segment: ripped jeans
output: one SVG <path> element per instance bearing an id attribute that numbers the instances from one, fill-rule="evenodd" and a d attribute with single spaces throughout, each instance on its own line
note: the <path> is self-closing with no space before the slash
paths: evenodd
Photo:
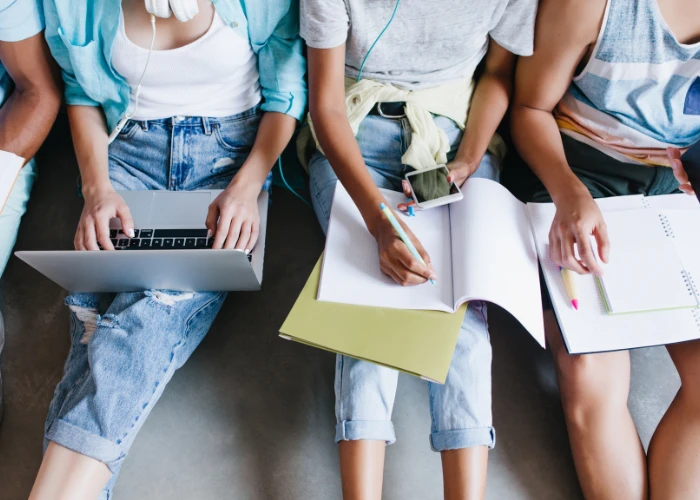
<path id="1" fill-rule="evenodd" d="M 120 468 L 136 435 L 176 370 L 184 364 L 207 333 L 226 297 L 226 292 L 197 293 L 150 290 L 141 292 L 112 294 L 81 293 L 69 295 L 71 345 L 61 382 L 57 386 L 48 414 L 45 431 L 45 447 L 50 441 L 106 464 L 113 474 L 100 498 L 108 499 Z M 129 121 L 109 150 L 110 179 L 115 188 L 123 190 L 150 189 L 174 190 L 219 189 L 225 188 L 246 159 L 255 139 L 261 114 L 257 107 L 229 118 L 174 117 L 169 119 L 144 122 Z"/>

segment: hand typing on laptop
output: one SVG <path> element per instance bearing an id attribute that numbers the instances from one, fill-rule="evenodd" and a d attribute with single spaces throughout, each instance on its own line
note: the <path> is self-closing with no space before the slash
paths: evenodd
<path id="1" fill-rule="evenodd" d="M 84 206 L 74 240 L 75 250 L 97 250 L 101 249 L 110 250 L 115 249 L 110 237 L 110 219 L 116 218 L 120 219 L 124 233 L 129 237 L 135 237 L 134 224 L 129 207 L 121 196 L 114 189 L 111 184 L 107 187 L 93 189 L 87 186 L 83 185 Z"/>

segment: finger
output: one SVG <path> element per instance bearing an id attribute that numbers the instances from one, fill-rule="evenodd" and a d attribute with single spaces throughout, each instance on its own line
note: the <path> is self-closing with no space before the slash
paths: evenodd
<path id="1" fill-rule="evenodd" d="M 680 149 L 675 147 L 668 147 L 667 150 L 667 155 L 669 159 L 671 162 L 676 161 L 680 161 L 682 155 Z"/>
<path id="2" fill-rule="evenodd" d="M 381 265 L 380 268 L 383 273 L 388 276 L 392 279 L 398 284 L 403 286 L 404 284 L 400 277 L 396 274 L 392 268 L 387 266 Z"/>
<path id="3" fill-rule="evenodd" d="M 216 234 L 217 230 L 217 222 L 219 218 L 219 211 L 217 203 L 213 203 L 209 206 L 208 213 L 206 219 L 205 224 L 207 228 L 212 235 Z"/>
<path id="4" fill-rule="evenodd" d="M 231 224 L 231 217 L 230 212 L 220 212 L 214 240 L 213 245 L 213 249 L 219 249 L 223 248 L 224 242 L 226 241 Z"/>
<path id="5" fill-rule="evenodd" d="M 225 249 L 231 249 L 235 247 L 238 241 L 240 234 L 242 226 L 242 222 L 240 217 L 234 217 L 231 222 L 226 240 L 223 247 Z"/>
<path id="6" fill-rule="evenodd" d="M 452 171 L 448 174 L 447 179 L 448 183 L 452 183 L 456 184 L 461 187 L 466 180 L 469 176 L 471 172 L 468 172 L 463 169 L 457 169 Z"/>
<path id="7" fill-rule="evenodd" d="M 122 202 L 117 208 L 116 216 L 121 220 L 122 230 L 129 238 L 133 238 L 135 236 L 134 229 L 134 222 L 127 204 Z"/>
<path id="8" fill-rule="evenodd" d="M 247 249 L 246 250 L 252 251 L 256 244 L 258 240 L 259 236 L 259 222 L 254 222 L 252 226 L 251 234 Z"/>
<path id="9" fill-rule="evenodd" d="M 76 233 L 74 239 L 74 247 L 75 249 L 80 251 L 85 250 L 83 243 L 83 234 L 82 225 L 79 225 L 76 231 Z"/>
<path id="10" fill-rule="evenodd" d="M 402 212 L 407 212 L 408 210 L 408 204 L 406 203 L 401 203 L 397 205 L 397 209 Z"/>
<path id="11" fill-rule="evenodd" d="M 603 271 L 596 258 L 590 239 L 590 233 L 578 233 L 576 239 L 580 261 L 584 264 L 588 271 L 597 276 L 603 276 Z"/>
<path id="12" fill-rule="evenodd" d="M 99 247 L 97 243 L 94 220 L 92 223 L 84 226 L 83 231 L 83 243 L 85 248 L 90 251 L 98 251 Z"/>
<path id="13" fill-rule="evenodd" d="M 394 247 L 393 256 L 394 258 L 390 260 L 389 264 L 397 273 L 401 277 L 408 280 L 406 274 L 402 271 L 407 271 L 419 278 L 421 283 L 429 279 L 436 279 L 437 277 L 434 271 L 429 267 L 419 262 L 411 253 L 403 242 L 399 240 Z"/>
<path id="14" fill-rule="evenodd" d="M 561 266 L 579 274 L 589 274 L 589 270 L 582 266 L 575 256 L 574 249 L 575 238 L 572 237 L 568 238 L 560 238 L 560 245 L 562 260 Z"/>
<path id="15" fill-rule="evenodd" d="M 675 177 L 680 184 L 689 184 L 689 178 L 685 170 L 681 160 L 671 160 L 671 167 Z"/>
<path id="16" fill-rule="evenodd" d="M 409 198 L 412 198 L 412 194 L 409 181 L 405 180 L 402 180 L 402 189 L 405 196 Z"/>
<path id="17" fill-rule="evenodd" d="M 692 185 L 688 184 L 682 184 L 678 187 L 682 192 L 686 194 L 691 195 L 695 194 Z"/>
<path id="18" fill-rule="evenodd" d="M 101 246 L 103 250 L 115 250 L 110 238 L 109 221 L 109 217 L 101 220 L 96 221 L 95 228 L 96 226 L 96 232 L 97 240 Z"/>
<path id="19" fill-rule="evenodd" d="M 609 261 L 610 247 L 611 249 L 606 223 L 602 222 L 595 228 L 594 234 L 598 248 L 598 252 L 600 257 L 603 262 L 607 264 Z"/>
<path id="20" fill-rule="evenodd" d="M 249 248 L 249 243 L 251 232 L 251 223 L 246 222 L 241 225 L 240 234 L 237 242 L 234 248 L 240 250 L 245 250 Z"/>
<path id="21" fill-rule="evenodd" d="M 391 266 L 394 273 L 399 279 L 398 283 L 404 286 L 412 286 L 424 284 L 428 281 L 426 277 L 416 274 L 408 269 L 402 264 L 392 263 L 390 261 L 389 266 Z"/>

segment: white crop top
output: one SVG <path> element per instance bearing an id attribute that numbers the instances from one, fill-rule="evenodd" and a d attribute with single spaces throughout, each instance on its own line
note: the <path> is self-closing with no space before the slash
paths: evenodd
<path id="1" fill-rule="evenodd" d="M 238 35 L 215 12 L 211 27 L 204 35 L 190 44 L 172 50 L 154 50 L 141 85 L 138 106 L 132 118 L 136 120 L 152 120 L 180 116 L 224 117 L 243 112 L 259 104 L 261 98 L 257 58 L 248 40 Z M 135 89 L 142 75 L 148 55 L 148 49 L 140 47 L 129 40 L 125 34 L 123 15 L 112 50 L 112 64 L 115 70 L 126 79 L 131 87 L 131 105 L 127 113 L 134 112 Z"/>

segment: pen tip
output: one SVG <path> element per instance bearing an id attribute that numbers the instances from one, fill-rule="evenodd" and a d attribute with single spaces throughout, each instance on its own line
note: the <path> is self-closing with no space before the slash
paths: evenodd
<path id="1" fill-rule="evenodd" d="M 381 204 L 379 205 L 381 210 L 384 210 L 386 207 L 385 203 L 381 202 L 383 203 L 379 203 Z"/>
<path id="2" fill-rule="evenodd" d="M 574 309 L 578 311 L 579 309 L 579 303 L 577 299 L 573 299 L 571 302 L 572 305 Z"/>

